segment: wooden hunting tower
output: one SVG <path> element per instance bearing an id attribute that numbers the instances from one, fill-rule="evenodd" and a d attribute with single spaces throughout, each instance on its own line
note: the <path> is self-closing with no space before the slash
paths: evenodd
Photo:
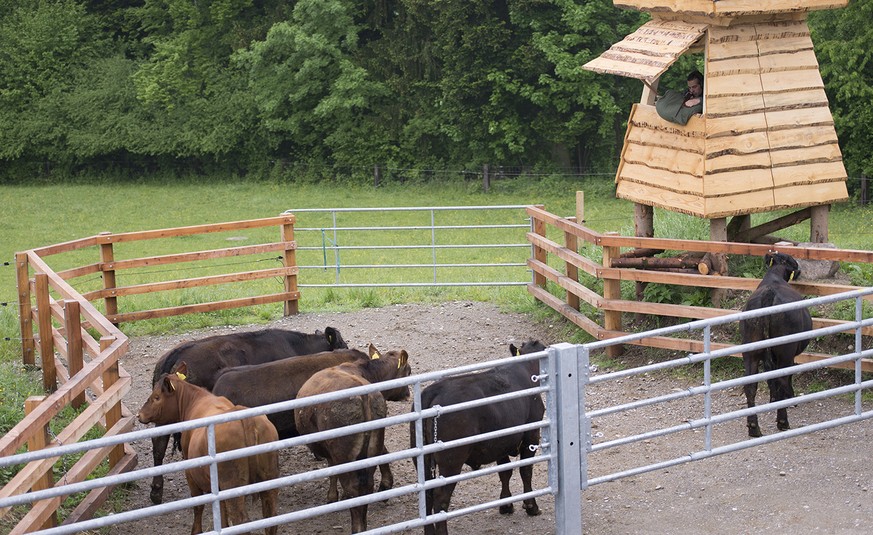
<path id="1" fill-rule="evenodd" d="M 585 69 L 640 79 L 644 84 L 641 102 L 632 108 L 616 178 L 616 195 L 649 210 L 654 206 L 713 220 L 734 216 L 746 216 L 741 226 L 748 232 L 748 214 L 790 208 L 804 209 L 803 214 L 792 218 L 793 224 L 805 218 L 813 219 L 812 241 L 827 241 L 827 212 L 831 203 L 847 199 L 846 173 L 807 23 L 808 11 L 846 6 L 847 0 L 614 0 L 615 6 L 650 12 L 652 19 L 597 58 L 584 65 Z M 703 52 L 704 64 L 704 111 L 683 125 L 667 122 L 657 114 L 654 104 L 659 78 L 684 52 Z M 815 231 L 816 219 L 824 218 L 823 230 Z"/>

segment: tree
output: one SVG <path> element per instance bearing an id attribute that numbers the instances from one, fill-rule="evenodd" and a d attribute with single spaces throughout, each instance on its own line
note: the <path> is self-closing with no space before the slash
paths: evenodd
<path id="1" fill-rule="evenodd" d="M 810 26 L 816 51 L 834 119 L 848 174 L 856 177 L 863 173 L 873 177 L 873 154 L 870 149 L 873 144 L 873 109 L 869 104 L 873 99 L 873 27 L 870 23 L 873 18 L 873 0 L 853 0 L 846 8 L 812 13 L 810 17 Z"/>

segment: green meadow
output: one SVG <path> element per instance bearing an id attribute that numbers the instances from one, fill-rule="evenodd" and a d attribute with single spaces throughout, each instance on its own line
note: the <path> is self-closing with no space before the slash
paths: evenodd
<path id="1" fill-rule="evenodd" d="M 38 370 L 24 370 L 21 365 L 14 263 L 15 252 L 89 236 L 105 231 L 126 232 L 271 217 L 290 209 L 316 208 L 481 206 L 542 204 L 551 213 L 569 217 L 576 213 L 576 191 L 585 192 L 585 225 L 601 232 L 633 233 L 633 205 L 614 198 L 611 175 L 581 176 L 545 175 L 492 181 L 489 192 L 484 194 L 481 180 L 387 183 L 377 186 L 359 183 L 260 181 L 220 179 L 209 182 L 199 179 L 159 182 L 100 182 L 73 184 L 0 186 L 3 200 L 0 221 L 3 234 L 0 249 L 0 373 L 0 432 L 4 432 L 20 419 L 20 401 L 39 389 Z M 437 302 L 456 299 L 491 301 L 502 307 L 542 317 L 553 313 L 535 303 L 522 287 L 459 287 L 432 288 L 303 288 L 299 305 L 301 313 L 331 310 L 349 310 L 401 302 Z M 129 335 L 181 332 L 211 325 L 267 322 L 282 315 L 281 303 L 234 310 L 122 324 L 122 329 Z M 873 241 L 873 210 L 848 203 L 833 208 L 830 225 L 831 240 L 841 248 L 868 249 Z M 656 209 L 655 216 L 656 235 L 675 238 L 708 239 L 708 225 L 704 220 Z M 232 297 L 216 287 L 188 290 L 181 297 L 145 296 L 135 305 L 151 309 L 180 303 L 172 299 L 197 298 L 200 302 Z M 124 258 L 163 254 L 148 241 L 124 244 Z M 188 251 L 236 245 L 197 235 Z M 64 258 L 56 269 L 97 261 L 93 251 Z M 870 284 L 870 266 L 845 266 L 856 284 Z M 801 241 L 808 238 L 808 225 L 802 224 L 780 232 L 780 236 Z M 410 217 L 402 212 L 369 213 L 373 224 L 389 224 L 393 218 Z M 414 263 L 419 261 L 414 251 L 392 250 L 392 263 Z M 328 269 L 324 273 L 301 271 L 299 283 L 330 281 Z M 368 281 L 378 283 L 393 270 L 360 270 Z M 362 242 L 403 243 L 404 235 L 361 238 Z M 88 291 L 100 288 L 100 275 L 76 282 Z M 760 276 L 757 264 L 752 258 L 737 274 Z M 518 242 L 525 230 L 512 228 L 510 238 L 495 236 L 495 240 Z M 470 210 L 465 216 L 474 224 L 484 224 L 483 215 Z M 569 341 L 585 341 L 583 334 L 568 328 Z M 136 275 L 121 275 L 125 284 L 137 283 Z M 668 293 L 654 291 L 654 298 L 672 299 Z M 181 272 L 177 278 L 201 275 Z M 477 261 L 489 261 L 486 252 Z M 299 254 L 298 264 L 309 262 Z M 278 232 L 272 226 L 262 232 Z M 367 262 L 379 264 L 379 256 Z M 528 251 L 518 253 L 523 260 Z"/>

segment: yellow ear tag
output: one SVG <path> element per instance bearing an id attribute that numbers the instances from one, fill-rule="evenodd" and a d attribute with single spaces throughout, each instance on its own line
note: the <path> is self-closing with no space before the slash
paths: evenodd
<path id="1" fill-rule="evenodd" d="M 180 372 L 176 372 L 176 376 L 181 380 L 184 381 L 186 380 L 186 375 Z"/>
<path id="2" fill-rule="evenodd" d="M 378 352 L 374 352 L 371 356 L 372 361 L 373 360 L 380 359 L 380 355 Z"/>
<path id="3" fill-rule="evenodd" d="M 520 356 L 521 355 L 520 350 L 519 348 L 516 348 L 516 356 Z"/>
<path id="4" fill-rule="evenodd" d="M 790 274 L 789 278 L 789 282 L 793 281 L 793 280 L 795 276 L 795 272 L 793 270 Z"/>

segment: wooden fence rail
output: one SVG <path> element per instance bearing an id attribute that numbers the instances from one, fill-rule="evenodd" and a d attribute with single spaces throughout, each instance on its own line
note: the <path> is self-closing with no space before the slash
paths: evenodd
<path id="1" fill-rule="evenodd" d="M 22 448 L 35 449 L 78 441 L 97 425 L 104 431 L 104 436 L 120 434 L 132 430 L 134 416 L 121 402 L 131 386 L 131 377 L 118 363 L 128 349 L 128 339 L 117 326 L 124 322 L 270 303 L 282 302 L 285 315 L 296 314 L 298 310 L 297 268 L 295 259 L 294 216 L 287 214 L 271 218 L 128 233 L 109 233 L 17 253 L 16 262 L 23 363 L 33 365 L 39 353 L 46 395 L 29 398 L 24 419 L 0 439 L 0 456 L 13 455 Z M 110 475 L 131 470 L 137 463 L 136 453 L 128 444 L 88 452 L 67 470 L 62 483 L 55 483 L 51 474 L 58 457 L 30 463 L 0 490 L 0 498 L 51 486 L 81 482 L 108 458 Z M 254 245 L 118 260 L 113 244 L 142 240 L 167 239 L 264 227 L 279 227 L 279 241 Z M 129 269 L 254 255 L 279 252 L 283 267 L 166 281 L 118 286 L 119 273 Z M 269 277 L 281 277 L 284 291 L 211 302 L 181 304 L 165 308 L 119 312 L 120 301 L 128 296 L 198 287 L 248 282 Z M 23 533 L 55 525 L 60 521 L 68 523 L 91 517 L 113 489 L 101 488 L 91 492 L 66 519 L 58 519 L 56 512 L 62 498 L 44 500 L 33 505 L 10 533 Z M 55 271 L 48 263 L 47 257 L 96 247 L 100 262 Z M 67 406 L 82 408 L 76 418 L 52 438 L 48 432 L 50 422 Z M 70 281 L 79 277 L 98 274 L 102 277 L 102 290 L 79 292 Z M 93 302 L 101 302 L 105 311 L 99 311 Z M 7 515 L 9 508 L 0 511 L 0 517 Z"/>
<path id="2" fill-rule="evenodd" d="M 730 309 L 635 301 L 621 299 L 620 282 L 629 281 L 695 287 L 753 291 L 761 279 L 615 267 L 621 249 L 644 249 L 704 253 L 720 253 L 763 257 L 774 245 L 621 236 L 596 232 L 579 223 L 584 217 L 562 218 L 537 207 L 528 207 L 527 212 L 532 219 L 532 230 L 527 237 L 534 250 L 528 263 L 534 274 L 534 280 L 528 287 L 529 293 L 561 314 L 595 338 L 601 340 L 630 334 L 622 328 L 622 314 L 628 312 L 667 317 L 701 319 L 716 317 L 738 312 Z M 801 259 L 853 262 L 873 264 L 873 252 L 869 251 L 780 246 L 779 251 Z M 703 341 L 666 337 L 652 337 L 639 340 L 637 345 L 687 352 L 703 352 Z M 829 295 L 858 289 L 850 285 L 792 282 L 793 286 L 803 294 L 817 296 Z M 601 248 L 602 263 L 578 253 L 578 248 L 583 242 Z M 603 311 L 603 326 L 579 310 L 582 303 Z M 580 273 L 603 282 L 602 295 L 591 289 L 580 278 Z M 835 319 L 816 317 L 813 322 L 815 328 L 838 325 L 846 322 Z M 795 359 L 800 363 L 818 360 L 831 355 L 804 352 Z M 550 228 L 564 235 L 563 244 L 546 236 Z M 862 367 L 865 372 L 873 372 L 873 360 L 863 358 Z M 727 348 L 730 344 L 712 343 L 712 349 Z M 863 335 L 873 336 L 873 328 L 864 328 Z M 547 288 L 547 282 L 552 284 L 561 298 Z M 577 213 L 582 214 L 582 207 L 577 205 Z"/>

